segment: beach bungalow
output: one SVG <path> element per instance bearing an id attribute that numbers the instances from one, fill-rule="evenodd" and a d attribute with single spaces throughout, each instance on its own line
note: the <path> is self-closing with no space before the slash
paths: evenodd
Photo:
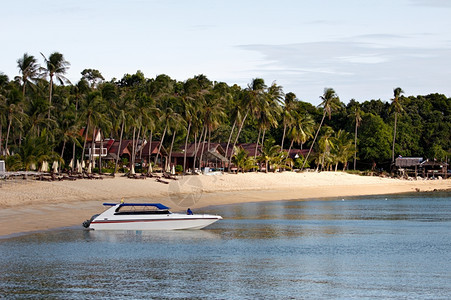
<path id="1" fill-rule="evenodd" d="M 436 177 L 448 178 L 448 170 L 449 164 L 445 162 L 442 162 L 434 160 L 429 160 L 427 159 L 421 163 L 422 173 L 424 178 L 438 178 Z"/>
<path id="2" fill-rule="evenodd" d="M 196 168 L 200 167 L 201 168 L 207 167 L 215 169 L 224 168 L 227 162 L 227 158 L 225 156 L 225 152 L 222 146 L 218 143 L 210 143 L 206 142 L 202 144 L 189 143 L 187 148 L 186 155 L 186 170 L 192 170 L 194 166 L 194 160 L 196 156 Z M 177 151 L 172 153 L 170 162 L 171 166 L 182 165 L 183 167 L 185 154 L 184 145 Z"/>
<path id="3" fill-rule="evenodd" d="M 137 154 L 136 161 L 141 162 L 144 166 L 148 166 L 149 162 L 153 163 L 160 147 L 160 141 L 154 141 L 150 143 L 149 142 L 145 141 L 143 146 L 139 149 Z M 158 160 L 157 165 L 161 167 L 163 166 L 162 162 L 166 161 L 168 155 L 166 150 L 164 146 L 161 146 L 161 149 L 159 154 L 158 155 Z"/>
<path id="4" fill-rule="evenodd" d="M 422 157 L 401 157 L 401 156 L 395 159 L 395 166 L 396 170 L 400 175 L 405 176 L 416 176 L 420 175 L 424 178 L 436 178 L 439 176 L 443 178 L 447 178 L 448 174 L 447 170 L 449 165 L 448 163 L 439 161 L 426 159 L 424 161 Z"/>
<path id="5" fill-rule="evenodd" d="M 417 177 L 418 175 L 418 171 L 420 167 L 423 160 L 423 158 L 421 157 L 401 157 L 401 156 L 395 159 L 395 168 L 399 175 L 404 176 L 413 176 Z"/>

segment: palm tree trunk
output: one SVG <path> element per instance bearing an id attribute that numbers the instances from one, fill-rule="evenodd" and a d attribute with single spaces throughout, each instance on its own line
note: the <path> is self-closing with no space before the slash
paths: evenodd
<path id="1" fill-rule="evenodd" d="M 236 125 L 236 118 L 235 120 L 232 127 L 228 140 L 225 152 L 225 157 L 228 158 L 228 151 L 231 139 Z M 227 163 L 230 164 L 230 162 Z"/>
<path id="2" fill-rule="evenodd" d="M 288 152 L 289 155 L 290 153 L 290 152 L 294 143 L 294 139 L 292 139 L 292 140 L 289 147 Z"/>
<path id="3" fill-rule="evenodd" d="M 355 136 L 354 147 L 355 145 L 354 150 L 354 164 L 353 166 L 355 171 L 356 169 L 356 157 L 357 149 L 356 145 L 357 141 L 357 123 L 356 121 L 355 132 Z"/>
<path id="4" fill-rule="evenodd" d="M 66 140 L 65 142 L 64 140 L 62 149 L 61 154 L 61 158 L 63 158 L 64 153 L 66 144 Z M 61 166 L 61 165 L 62 164 L 58 165 Z M 60 170 L 59 171 L 60 173 Z"/>
<path id="5" fill-rule="evenodd" d="M 91 150 L 90 161 L 92 169 L 94 167 L 94 163 L 92 162 L 94 162 L 95 146 L 95 137 L 96 127 L 93 127 L 93 131 L 91 147 Z"/>
<path id="6" fill-rule="evenodd" d="M 236 145 L 241 132 L 244 125 L 244 124 L 249 112 L 249 108 L 246 112 L 246 113 L 241 123 L 235 140 L 233 145 L 232 150 L 233 148 L 234 150 Z M 229 159 L 230 160 L 233 154 L 233 150 L 232 152 Z"/>
<path id="7" fill-rule="evenodd" d="M 190 120 L 188 125 L 187 134 L 185 141 L 184 153 L 183 170 L 184 173 L 186 173 L 186 168 L 187 152 L 187 148 L 188 142 L 191 126 L 191 120 Z"/>
<path id="8" fill-rule="evenodd" d="M 103 142 L 103 138 L 101 137 L 100 145 L 99 154 L 99 174 L 102 174 L 102 156 Z"/>
<path id="9" fill-rule="evenodd" d="M 85 135 L 83 147 L 81 161 L 82 164 L 84 160 L 85 151 L 87 140 L 89 126 L 89 122 L 88 122 L 85 128 Z"/>
<path id="10" fill-rule="evenodd" d="M 11 126 L 12 122 L 12 118 L 11 117 L 8 123 L 8 126 L 6 138 L 5 147 L 6 155 L 8 155 L 8 143 L 10 131 Z"/>
<path id="11" fill-rule="evenodd" d="M 280 152 L 284 151 L 283 150 L 284 141 L 286 133 L 286 129 L 287 127 L 285 123 L 284 125 L 283 134 L 281 142 L 281 147 Z"/>
<path id="12" fill-rule="evenodd" d="M 74 171 L 75 165 L 75 155 L 76 145 L 74 141 L 73 145 L 73 149 L 72 160 L 73 164 L 72 165 L 71 171 Z"/>
<path id="13" fill-rule="evenodd" d="M 393 139 L 392 150 L 392 164 L 395 161 L 394 156 L 395 156 L 394 151 L 396 137 L 397 123 L 397 112 L 395 112 L 395 116 L 394 131 Z"/>
<path id="14" fill-rule="evenodd" d="M 152 170 L 151 169 L 151 152 L 152 140 L 152 136 L 153 132 L 154 131 L 150 130 L 149 141 L 148 159 L 148 165 L 149 163 L 148 170 L 148 174 L 149 176 Z"/>
<path id="15" fill-rule="evenodd" d="M 200 162 L 201 162 L 199 167 L 200 167 L 201 170 L 202 166 L 202 162 L 204 159 L 204 151 L 207 134 L 207 128 L 205 128 L 204 139 L 203 137 L 202 148 L 200 158 Z"/>
<path id="16" fill-rule="evenodd" d="M 134 125 L 133 130 L 132 148 L 132 149 L 130 161 L 130 175 L 134 175 L 135 173 L 135 168 L 134 170 L 135 162 L 135 144 L 136 132 L 136 128 Z"/>
<path id="17" fill-rule="evenodd" d="M 50 114 L 52 101 L 52 97 L 53 81 L 53 75 L 50 75 L 49 90 L 49 102 L 48 115 L 48 119 L 50 119 Z"/>
<path id="18" fill-rule="evenodd" d="M 194 141 L 194 150 L 193 165 L 192 174 L 195 174 L 196 165 L 197 153 L 198 152 L 197 145 L 197 132 L 195 132 Z"/>
<path id="19" fill-rule="evenodd" d="M 311 152 L 318 135 L 321 128 L 326 115 L 326 111 L 324 111 L 322 119 L 319 127 L 315 135 L 314 139 L 307 155 L 304 161 L 303 165 L 301 169 L 301 172 L 304 168 L 306 163 Z"/>
<path id="20" fill-rule="evenodd" d="M 160 153 L 163 142 L 167 129 L 167 124 L 164 129 L 162 137 L 160 141 L 160 145 L 159 146 L 158 151 L 155 158 L 155 165 L 157 165 L 158 157 L 159 153 Z"/>
<path id="21" fill-rule="evenodd" d="M 120 153 L 122 142 L 123 134 L 125 125 L 125 121 L 122 121 L 121 128 L 120 138 L 119 142 L 118 149 L 115 162 L 115 166 L 113 174 L 113 178 L 115 175 L 115 174 L 117 171 L 118 164 Z"/>
<path id="22" fill-rule="evenodd" d="M 257 141 L 255 148 L 254 159 L 256 158 L 257 154 L 258 146 L 261 134 L 261 129 L 259 129 L 259 131 Z"/>
<path id="23" fill-rule="evenodd" d="M 169 167 L 171 167 L 171 166 L 172 160 L 171 162 L 172 154 L 173 146 L 175 139 L 176 134 L 176 130 L 174 130 L 171 143 L 169 155 Z"/>

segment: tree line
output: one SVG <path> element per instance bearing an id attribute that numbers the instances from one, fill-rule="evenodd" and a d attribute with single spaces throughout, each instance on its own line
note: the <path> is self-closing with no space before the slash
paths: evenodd
<path id="1" fill-rule="evenodd" d="M 299 168 L 313 167 L 322 170 L 383 168 L 388 170 L 397 155 L 446 160 L 451 152 L 451 100 L 444 95 L 406 96 L 400 87 L 394 89 L 392 99 L 342 102 L 333 88 L 326 88 L 319 95 L 322 103 L 317 107 L 300 100 L 291 92 L 285 93 L 282 87 L 275 82 L 268 85 L 262 78 L 253 78 L 246 87 L 213 81 L 201 74 L 183 81 L 177 81 L 164 74 L 147 79 L 141 71 L 106 81 L 99 70 L 84 69 L 78 82 L 72 84 L 65 76 L 70 64 L 61 53 L 55 52 L 47 56 L 41 53 L 42 66 L 35 56 L 26 53 L 16 61 L 19 75 L 10 80 L 7 75 L 0 73 L 0 152 L 9 170 L 29 170 L 45 161 L 57 160 L 67 165 L 69 161 L 84 158 L 88 134 L 100 129 L 105 136 L 121 141 L 125 139 L 133 140 L 133 152 L 137 149 L 139 140 L 158 141 L 168 149 L 169 155 L 190 143 L 207 144 L 221 142 L 226 144 L 226 154 L 230 148 L 234 154 L 227 158 L 242 170 L 255 169 L 262 165 L 268 168 Z M 252 158 L 237 146 L 241 143 L 255 143 L 261 154 Z M 293 148 L 309 150 L 306 155 L 290 160 L 287 153 Z M 130 161 L 134 165 L 135 154 Z M 80 137 L 82 127 L 85 135 Z M 119 163 L 116 159 L 114 171 Z"/>

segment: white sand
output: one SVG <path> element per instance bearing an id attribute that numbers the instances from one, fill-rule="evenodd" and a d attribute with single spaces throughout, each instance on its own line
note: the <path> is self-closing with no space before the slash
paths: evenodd
<path id="1" fill-rule="evenodd" d="M 160 202 L 169 206 L 175 211 L 184 210 L 188 207 L 196 209 L 211 205 L 220 205 L 245 202 L 297 199 L 311 199 L 327 197 L 339 197 L 399 193 L 421 191 L 444 190 L 451 191 L 451 180 L 417 180 L 413 181 L 353 175 L 339 172 L 303 173 L 284 172 L 272 174 L 258 173 L 213 175 L 186 176 L 176 181 L 168 180 L 169 184 L 160 183 L 151 178 L 143 179 L 130 179 L 123 177 L 110 178 L 106 177 L 102 180 L 55 181 L 51 182 L 21 181 L 3 183 L 0 189 L 0 236 L 23 232 L 78 225 L 93 214 L 103 211 L 102 202 L 119 202 L 123 197 L 125 201 L 146 202 Z"/>

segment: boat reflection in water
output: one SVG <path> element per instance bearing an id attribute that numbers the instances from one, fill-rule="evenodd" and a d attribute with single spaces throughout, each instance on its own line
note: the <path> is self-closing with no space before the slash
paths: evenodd
<path id="1" fill-rule="evenodd" d="M 217 215 L 199 214 L 189 214 L 173 213 L 169 211 L 169 207 L 159 203 L 122 203 L 104 203 L 103 206 L 111 206 L 107 210 L 100 214 L 92 216 L 90 220 L 84 221 L 83 227 L 95 230 L 171 230 L 194 229 L 201 229 L 223 218 Z"/>

